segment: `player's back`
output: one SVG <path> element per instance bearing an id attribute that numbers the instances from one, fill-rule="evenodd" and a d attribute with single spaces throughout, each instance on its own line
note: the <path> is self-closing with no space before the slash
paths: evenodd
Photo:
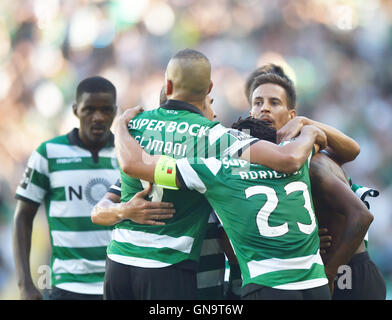
<path id="1" fill-rule="evenodd" d="M 141 225 L 128 220 L 116 225 L 108 252 L 109 258 L 117 262 L 147 267 L 161 267 L 187 260 L 198 261 L 202 241 L 207 225 L 208 218 L 211 208 L 204 196 L 194 191 L 174 190 L 168 190 L 154 185 L 152 192 L 152 201 L 159 201 L 172 202 L 176 210 L 174 217 L 166 221 L 165 226 L 153 226 Z M 204 117 L 197 108 L 184 102 L 169 100 L 167 104 L 157 109 L 141 113 L 130 122 L 130 133 L 149 154 L 164 154 L 176 158 L 210 154 L 217 156 L 236 139 L 230 135 L 226 135 L 224 128 L 216 122 L 211 121 Z M 122 172 L 122 202 L 127 201 L 137 192 L 143 189 L 143 182 L 128 176 Z"/>
<path id="2" fill-rule="evenodd" d="M 323 175 L 325 174 L 332 175 L 341 182 L 347 185 L 347 190 L 350 191 L 350 186 L 344 171 L 339 164 L 323 153 L 318 153 L 313 158 L 311 162 L 312 193 L 314 201 L 315 210 L 320 228 L 327 228 L 332 238 L 331 246 L 323 256 L 323 261 L 327 263 L 330 257 L 335 254 L 335 249 L 339 246 L 346 227 L 346 213 L 342 211 L 345 208 L 339 204 L 334 189 L 323 185 Z M 363 243 L 358 247 L 358 252 L 361 252 L 365 250 L 365 244 Z"/>
<path id="3" fill-rule="evenodd" d="M 193 164 L 187 159 L 176 161 L 182 176 L 188 188 L 192 188 L 203 192 L 216 212 L 232 244 L 241 267 L 244 286 L 251 283 L 284 289 L 305 289 L 328 283 L 319 251 L 319 243 L 317 223 L 313 211 L 313 207 L 310 192 L 310 183 L 307 163 L 298 171 L 292 174 L 282 174 L 265 167 L 248 163 L 242 160 L 225 158 L 221 161 L 210 158 Z M 197 184 L 186 178 L 193 173 L 202 181 Z M 182 162 L 188 162 L 192 169 L 188 171 Z"/>

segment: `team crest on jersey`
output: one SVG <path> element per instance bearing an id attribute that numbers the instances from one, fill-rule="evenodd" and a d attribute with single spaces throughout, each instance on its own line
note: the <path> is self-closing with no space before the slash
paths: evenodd
<path id="1" fill-rule="evenodd" d="M 90 180 L 86 186 L 85 191 L 85 196 L 87 200 L 91 205 L 95 205 L 105 194 L 110 187 L 111 185 L 109 181 L 103 178 L 95 178 Z"/>
<path id="2" fill-rule="evenodd" d="M 26 189 L 31 180 L 32 175 L 33 171 L 33 169 L 29 167 L 27 167 L 24 172 L 23 178 L 22 179 L 20 183 L 20 187 L 24 189 Z"/>

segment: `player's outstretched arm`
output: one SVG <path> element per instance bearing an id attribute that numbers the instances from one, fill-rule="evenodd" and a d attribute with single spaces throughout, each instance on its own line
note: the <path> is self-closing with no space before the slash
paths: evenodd
<path id="1" fill-rule="evenodd" d="M 33 221 L 38 209 L 39 205 L 34 203 L 22 200 L 17 200 L 14 217 L 13 234 L 13 248 L 17 279 L 17 284 L 19 288 L 22 301 L 23 300 L 38 300 L 42 299 L 42 295 L 39 290 L 35 286 L 31 277 L 30 264 L 31 239 L 33 226 Z"/>
<path id="2" fill-rule="evenodd" d="M 145 200 L 145 197 L 151 192 L 151 185 L 144 190 L 137 193 L 127 202 L 120 203 L 120 196 L 111 192 L 107 192 L 103 198 L 95 205 L 91 213 L 91 218 L 93 223 L 98 225 L 111 226 L 128 219 L 140 224 L 155 225 L 163 225 L 166 223 L 158 220 L 162 220 L 172 218 L 175 211 L 172 203 L 164 202 L 153 202 Z"/>
<path id="3" fill-rule="evenodd" d="M 296 136 L 304 125 L 312 125 L 316 126 L 325 132 L 326 136 L 327 134 L 328 144 L 326 150 L 331 156 L 333 158 L 341 164 L 354 160 L 360 152 L 360 147 L 358 143 L 354 140 L 335 128 L 325 124 L 310 119 L 302 116 L 297 116 L 291 120 L 277 132 L 277 136 L 278 142 L 291 139 Z"/>
<path id="4" fill-rule="evenodd" d="M 328 257 L 325 266 L 327 275 L 330 281 L 334 280 L 338 267 L 341 265 L 347 264 L 361 243 L 373 219 L 373 215 L 369 211 L 365 205 L 352 191 L 348 184 L 343 181 L 336 171 L 341 168 L 324 154 L 320 153 L 312 157 L 310 168 L 312 191 L 315 201 L 321 198 L 321 203 L 328 204 L 328 210 L 341 214 L 345 217 L 345 225 L 341 234 L 336 237 L 340 241 L 332 241 L 332 245 L 328 252 Z"/>
<path id="5" fill-rule="evenodd" d="M 285 145 L 279 145 L 266 141 L 261 140 L 247 148 L 243 153 L 242 158 L 251 162 L 263 165 L 277 171 L 287 173 L 292 173 L 300 169 L 309 156 L 315 143 L 322 149 L 327 145 L 327 139 L 325 133 L 315 126 L 307 125 L 302 127 L 300 134 L 295 141 Z"/>

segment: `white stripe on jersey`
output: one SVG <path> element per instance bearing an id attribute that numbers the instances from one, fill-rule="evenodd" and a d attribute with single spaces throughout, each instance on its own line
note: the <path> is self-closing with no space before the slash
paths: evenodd
<path id="1" fill-rule="evenodd" d="M 228 128 L 227 128 L 220 124 L 218 124 L 209 130 L 208 136 L 208 140 L 210 145 L 214 144 L 218 139 L 228 131 Z"/>
<path id="2" fill-rule="evenodd" d="M 61 283 L 56 285 L 56 287 L 65 290 L 81 294 L 88 294 L 103 295 L 103 282 L 97 282 L 93 283 L 85 282 L 69 282 L 65 283 Z"/>
<path id="3" fill-rule="evenodd" d="M 313 288 L 317 287 L 322 286 L 328 283 L 328 279 L 326 278 L 315 278 L 317 279 L 313 279 L 302 281 L 289 283 L 281 285 L 276 286 L 272 287 L 278 289 L 291 290 L 300 290 Z"/>
<path id="4" fill-rule="evenodd" d="M 323 265 L 321 257 L 318 250 L 316 254 L 312 255 L 305 256 L 293 258 L 283 259 L 277 258 L 273 258 L 257 261 L 253 260 L 247 263 L 250 275 L 250 278 L 252 278 L 271 272 L 287 270 L 304 269 L 310 269 L 314 263 L 315 264 Z"/>
<path id="5" fill-rule="evenodd" d="M 186 158 L 184 158 L 176 161 L 176 163 L 186 186 L 189 190 L 195 190 L 201 193 L 205 193 L 207 189 L 203 182 L 201 180 L 198 175 L 195 171 L 191 166 Z"/>
<path id="6" fill-rule="evenodd" d="M 102 195 L 103 196 L 109 188 L 118 178 L 119 174 L 116 170 L 110 169 L 95 169 L 93 170 L 89 169 L 83 170 L 85 169 L 76 170 L 64 170 L 52 172 L 50 178 L 51 188 L 57 188 L 67 186 L 72 186 L 77 191 L 79 187 L 83 181 L 86 186 L 91 180 L 98 179 L 105 179 L 108 183 L 107 187 L 105 191 Z"/>
<path id="7" fill-rule="evenodd" d="M 121 255 L 113 254 L 108 254 L 109 259 L 118 263 L 129 265 L 146 268 L 159 268 L 166 267 L 171 265 L 173 264 L 167 263 L 161 262 L 161 261 L 143 258 L 134 257 Z"/>
<path id="8" fill-rule="evenodd" d="M 37 171 L 42 174 L 47 175 L 48 175 L 49 170 L 48 167 L 48 160 L 35 150 L 34 150 L 31 155 L 28 161 L 27 166 Z"/>
<path id="9" fill-rule="evenodd" d="M 99 151 L 99 157 L 110 158 L 114 158 L 116 157 L 115 150 L 112 148 L 104 148 Z"/>
<path id="10" fill-rule="evenodd" d="M 53 273 L 58 274 L 63 273 L 80 274 L 97 273 L 101 273 L 105 272 L 105 260 L 95 260 L 77 259 L 73 259 L 61 260 L 56 258 L 53 263 Z"/>
<path id="11" fill-rule="evenodd" d="M 16 194 L 36 202 L 40 203 L 44 200 L 47 190 L 43 189 L 36 185 L 30 182 L 27 186 L 26 189 L 22 188 L 20 185 L 17 187 Z"/>
<path id="12" fill-rule="evenodd" d="M 111 237 L 111 230 L 104 230 L 102 231 L 80 231 L 76 232 L 70 231 L 51 231 L 51 235 L 53 240 L 53 246 L 76 248 L 82 248 L 106 246 L 109 244 Z"/>
<path id="13" fill-rule="evenodd" d="M 113 230 L 112 236 L 112 240 L 120 242 L 130 243 L 136 246 L 144 247 L 159 248 L 169 248 L 186 253 L 190 253 L 194 242 L 194 238 L 187 236 L 181 236 L 177 238 L 169 236 L 150 233 L 125 229 L 117 228 Z"/>
<path id="14" fill-rule="evenodd" d="M 211 158 L 206 158 L 208 159 L 202 158 L 201 158 L 204 163 L 215 177 L 217 173 L 218 173 L 221 168 L 222 164 L 222 162 L 217 159 L 213 157 Z"/>

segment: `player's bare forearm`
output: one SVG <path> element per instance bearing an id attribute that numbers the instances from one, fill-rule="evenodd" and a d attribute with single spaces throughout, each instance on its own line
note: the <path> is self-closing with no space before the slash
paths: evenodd
<path id="1" fill-rule="evenodd" d="M 314 125 L 324 131 L 327 136 L 328 144 L 326 151 L 337 161 L 342 164 L 353 160 L 357 157 L 360 152 L 360 147 L 358 143 L 354 140 L 343 133 L 337 129 L 330 126 L 302 116 L 297 116 L 291 120 L 284 126 L 278 130 L 277 135 L 278 142 L 288 140 L 296 136 L 304 125 Z"/>
<path id="2" fill-rule="evenodd" d="M 315 121 L 316 120 L 306 119 L 308 120 L 304 123 L 314 125 L 324 131 L 327 136 L 328 141 L 328 145 L 326 150 L 341 164 L 354 160 L 358 156 L 360 152 L 360 147 L 358 143 L 354 140 L 337 129 L 323 123 Z"/>
<path id="3" fill-rule="evenodd" d="M 34 284 L 31 276 L 30 265 L 30 260 L 31 240 L 34 218 L 39 206 L 22 200 L 18 200 L 16 206 L 14 217 L 13 234 L 13 248 L 16 271 L 17 281 L 21 296 L 21 299 L 42 299 L 42 295 L 37 289 Z"/>
<path id="4" fill-rule="evenodd" d="M 122 214 L 120 209 L 120 205 L 121 205 L 119 196 L 108 191 L 104 196 L 93 208 L 91 215 L 92 223 L 105 226 L 111 226 L 123 220 Z"/>

